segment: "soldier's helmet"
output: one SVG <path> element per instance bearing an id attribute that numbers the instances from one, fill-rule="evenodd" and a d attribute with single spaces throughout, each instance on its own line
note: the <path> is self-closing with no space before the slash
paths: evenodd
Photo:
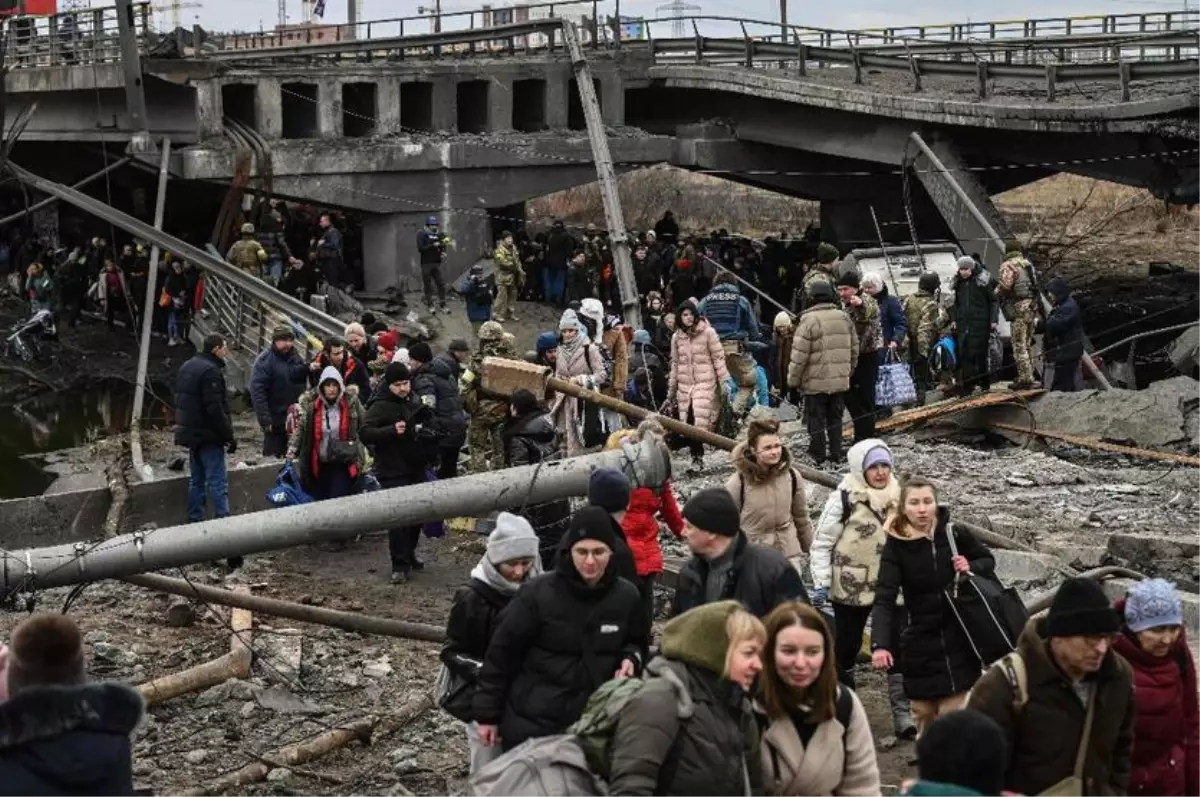
<path id="1" fill-rule="evenodd" d="M 504 330 L 500 323 L 495 321 L 487 321 L 482 324 L 479 330 L 478 337 L 481 342 L 494 341 L 501 341 L 504 337 Z"/>
<path id="2" fill-rule="evenodd" d="M 240 229 L 242 235 L 251 235 L 255 234 L 255 226 L 251 223 L 247 222 L 242 225 Z"/>

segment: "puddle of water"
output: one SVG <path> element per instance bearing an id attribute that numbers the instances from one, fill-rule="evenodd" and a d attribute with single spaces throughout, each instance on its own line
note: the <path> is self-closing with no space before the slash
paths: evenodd
<path id="1" fill-rule="evenodd" d="M 41 494 L 55 480 L 56 476 L 43 470 L 43 462 L 36 455 L 84 445 L 128 430 L 132 410 L 134 386 L 127 382 L 111 380 L 38 396 L 15 405 L 0 407 L 0 500 Z M 163 426 L 170 422 L 169 410 L 159 397 L 167 398 L 163 386 L 155 385 L 145 396 L 143 415 L 144 426 Z"/>

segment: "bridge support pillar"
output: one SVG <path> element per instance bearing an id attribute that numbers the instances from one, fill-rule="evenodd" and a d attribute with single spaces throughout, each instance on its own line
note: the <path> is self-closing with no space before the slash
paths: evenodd
<path id="1" fill-rule="evenodd" d="M 452 133 L 456 132 L 458 123 L 457 110 L 457 80 L 453 77 L 438 77 L 433 80 L 431 104 L 432 119 L 431 128 L 433 132 Z"/>
<path id="2" fill-rule="evenodd" d="M 255 107 L 255 128 L 266 139 L 278 139 L 282 137 L 282 90 L 281 81 L 270 78 L 258 79 Z"/>
<path id="3" fill-rule="evenodd" d="M 600 85 L 602 118 L 606 125 L 623 126 L 625 122 L 625 108 L 624 81 L 618 74 L 602 74 L 597 77 Z"/>
<path id="4" fill-rule="evenodd" d="M 377 101 L 376 122 L 376 133 L 384 135 L 390 135 L 399 132 L 401 128 L 400 89 L 400 81 L 395 79 L 378 80 L 376 92 Z"/>
<path id="5" fill-rule="evenodd" d="M 341 138 L 343 134 L 341 84 L 336 80 L 322 80 L 318 85 L 318 133 L 320 138 Z"/>
<path id="6" fill-rule="evenodd" d="M 224 132 L 222 94 L 220 81 L 214 80 L 205 80 L 196 82 L 196 108 L 198 132 L 201 141 L 222 137 Z"/>
<path id="7" fill-rule="evenodd" d="M 513 130 L 513 82 L 510 78 L 494 77 L 489 81 L 488 92 L 488 132 L 503 132 Z"/>
<path id="8" fill-rule="evenodd" d="M 547 128 L 553 130 L 560 130 L 568 127 L 568 111 L 569 103 L 568 94 L 571 78 L 569 69 L 564 67 L 560 70 L 547 68 L 545 76 L 545 106 L 544 117 Z"/>

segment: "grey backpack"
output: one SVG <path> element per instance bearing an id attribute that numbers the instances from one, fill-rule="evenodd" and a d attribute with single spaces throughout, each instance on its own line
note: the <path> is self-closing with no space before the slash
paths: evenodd
<path id="1" fill-rule="evenodd" d="M 590 770 L 578 737 L 570 733 L 529 739 L 486 765 L 472 776 L 466 786 L 465 794 L 475 797 L 489 797 L 503 795 L 514 797 L 596 797 L 608 793 L 603 784 Z"/>

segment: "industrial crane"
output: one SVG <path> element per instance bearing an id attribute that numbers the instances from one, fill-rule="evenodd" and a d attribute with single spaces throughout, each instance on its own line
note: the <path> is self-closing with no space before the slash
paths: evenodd
<path id="1" fill-rule="evenodd" d="M 151 4 L 150 9 L 157 14 L 162 14 L 169 11 L 171 16 L 171 31 L 182 27 L 181 10 L 186 9 L 204 7 L 202 2 L 182 2 L 182 0 L 173 0 L 169 3 Z"/>

